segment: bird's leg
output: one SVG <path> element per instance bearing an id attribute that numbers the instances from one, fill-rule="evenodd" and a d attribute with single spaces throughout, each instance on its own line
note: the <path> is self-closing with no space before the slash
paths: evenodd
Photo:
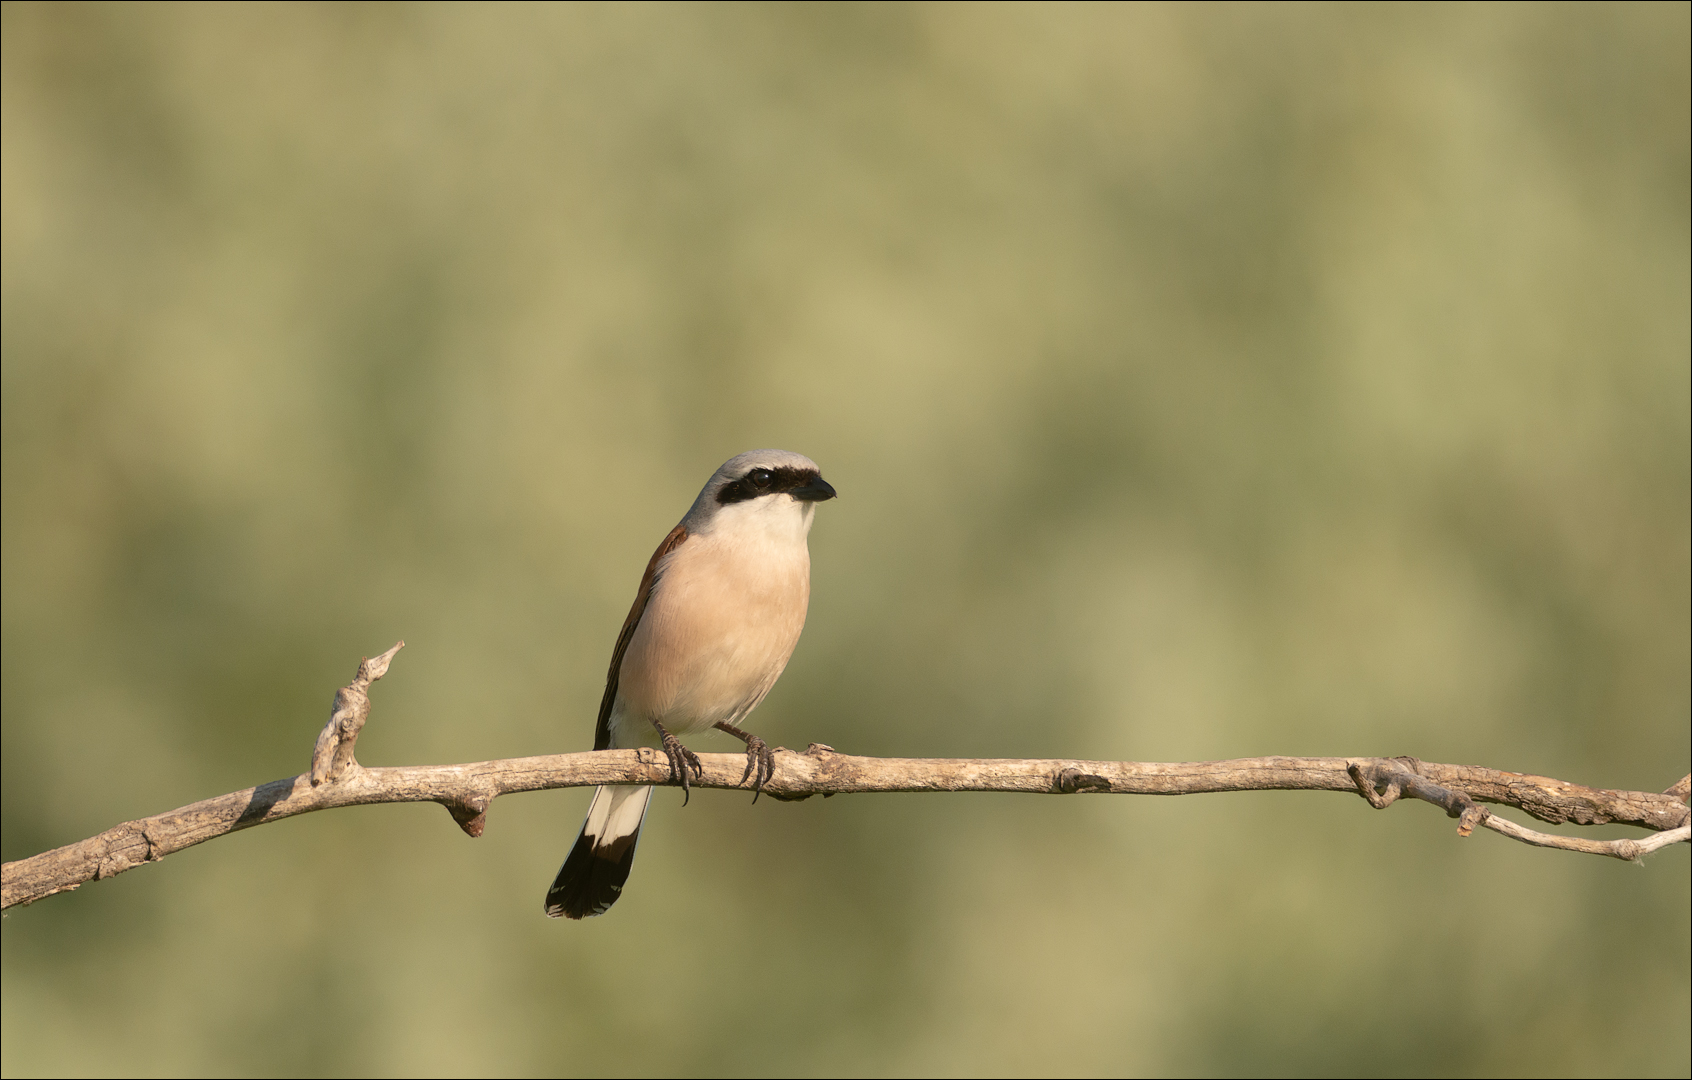
<path id="1" fill-rule="evenodd" d="M 666 730 L 658 720 L 652 719 L 652 724 L 661 736 L 662 747 L 669 761 L 672 780 L 678 780 L 684 790 L 684 807 L 690 797 L 688 769 L 692 769 L 696 777 L 702 779 L 703 773 L 702 764 L 697 755 L 683 746 L 677 738 Z"/>
<path id="2" fill-rule="evenodd" d="M 715 723 L 716 728 L 740 739 L 747 744 L 747 765 L 741 781 L 742 785 L 756 773 L 754 785 L 754 804 L 768 779 L 773 776 L 774 768 L 772 751 L 762 739 L 726 721 Z"/>

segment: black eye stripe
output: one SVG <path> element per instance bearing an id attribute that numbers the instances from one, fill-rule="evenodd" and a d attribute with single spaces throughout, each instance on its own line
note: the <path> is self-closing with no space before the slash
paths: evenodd
<path id="1" fill-rule="evenodd" d="M 783 466 L 779 467 L 760 467 L 749 470 L 747 474 L 721 488 L 716 495 L 716 501 L 721 505 L 753 499 L 766 495 L 786 492 L 803 488 L 815 481 L 820 475 L 816 470 Z M 759 483 L 760 474 L 766 474 L 769 478 L 767 482 Z"/>

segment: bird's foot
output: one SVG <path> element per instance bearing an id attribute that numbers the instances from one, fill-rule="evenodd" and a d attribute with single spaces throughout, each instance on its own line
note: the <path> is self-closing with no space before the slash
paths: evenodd
<path id="1" fill-rule="evenodd" d="M 695 778 L 703 779 L 703 768 L 699 757 L 680 743 L 680 741 L 654 720 L 654 724 L 661 736 L 662 748 L 669 761 L 672 782 L 679 782 L 684 791 L 684 807 L 690 798 L 690 784 L 688 772 L 691 768 Z"/>
<path id="2" fill-rule="evenodd" d="M 773 751 L 761 738 L 726 722 L 719 722 L 716 727 L 746 742 L 747 765 L 740 782 L 743 786 L 749 779 L 753 779 L 754 804 L 774 772 Z"/>

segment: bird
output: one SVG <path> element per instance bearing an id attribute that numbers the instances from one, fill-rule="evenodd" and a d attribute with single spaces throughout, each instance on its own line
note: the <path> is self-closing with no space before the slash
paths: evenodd
<path id="1" fill-rule="evenodd" d="M 653 552 L 614 647 L 596 723 L 594 749 L 660 746 L 669 761 L 670 777 L 689 796 L 689 773 L 702 778 L 702 764 L 678 737 L 716 728 L 746 743 L 747 766 L 741 782 L 752 781 L 755 801 L 775 769 L 773 752 L 763 740 L 738 726 L 771 690 L 790 658 L 805 623 L 810 590 L 808 538 L 817 503 L 838 497 L 813 460 L 794 452 L 766 449 L 736 454 L 713 473 L 685 515 Z M 653 787 L 620 785 L 597 787 L 581 832 L 546 895 L 545 913 L 575 920 L 602 914 L 619 898 L 630 870 Z"/>

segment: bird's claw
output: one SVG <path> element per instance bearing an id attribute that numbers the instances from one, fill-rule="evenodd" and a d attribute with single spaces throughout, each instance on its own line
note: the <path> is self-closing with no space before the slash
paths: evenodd
<path id="1" fill-rule="evenodd" d="M 754 735 L 749 735 L 747 739 L 747 765 L 740 783 L 743 785 L 756 774 L 753 786 L 755 803 L 769 779 L 773 777 L 774 769 L 773 752 L 762 739 Z"/>
<path id="2" fill-rule="evenodd" d="M 664 731 L 662 738 L 662 746 L 669 762 L 672 782 L 679 782 L 684 791 L 684 807 L 690 798 L 690 786 L 688 770 L 692 770 L 695 778 L 702 779 L 703 775 L 702 763 L 697 755 L 682 745 L 674 735 Z"/>

